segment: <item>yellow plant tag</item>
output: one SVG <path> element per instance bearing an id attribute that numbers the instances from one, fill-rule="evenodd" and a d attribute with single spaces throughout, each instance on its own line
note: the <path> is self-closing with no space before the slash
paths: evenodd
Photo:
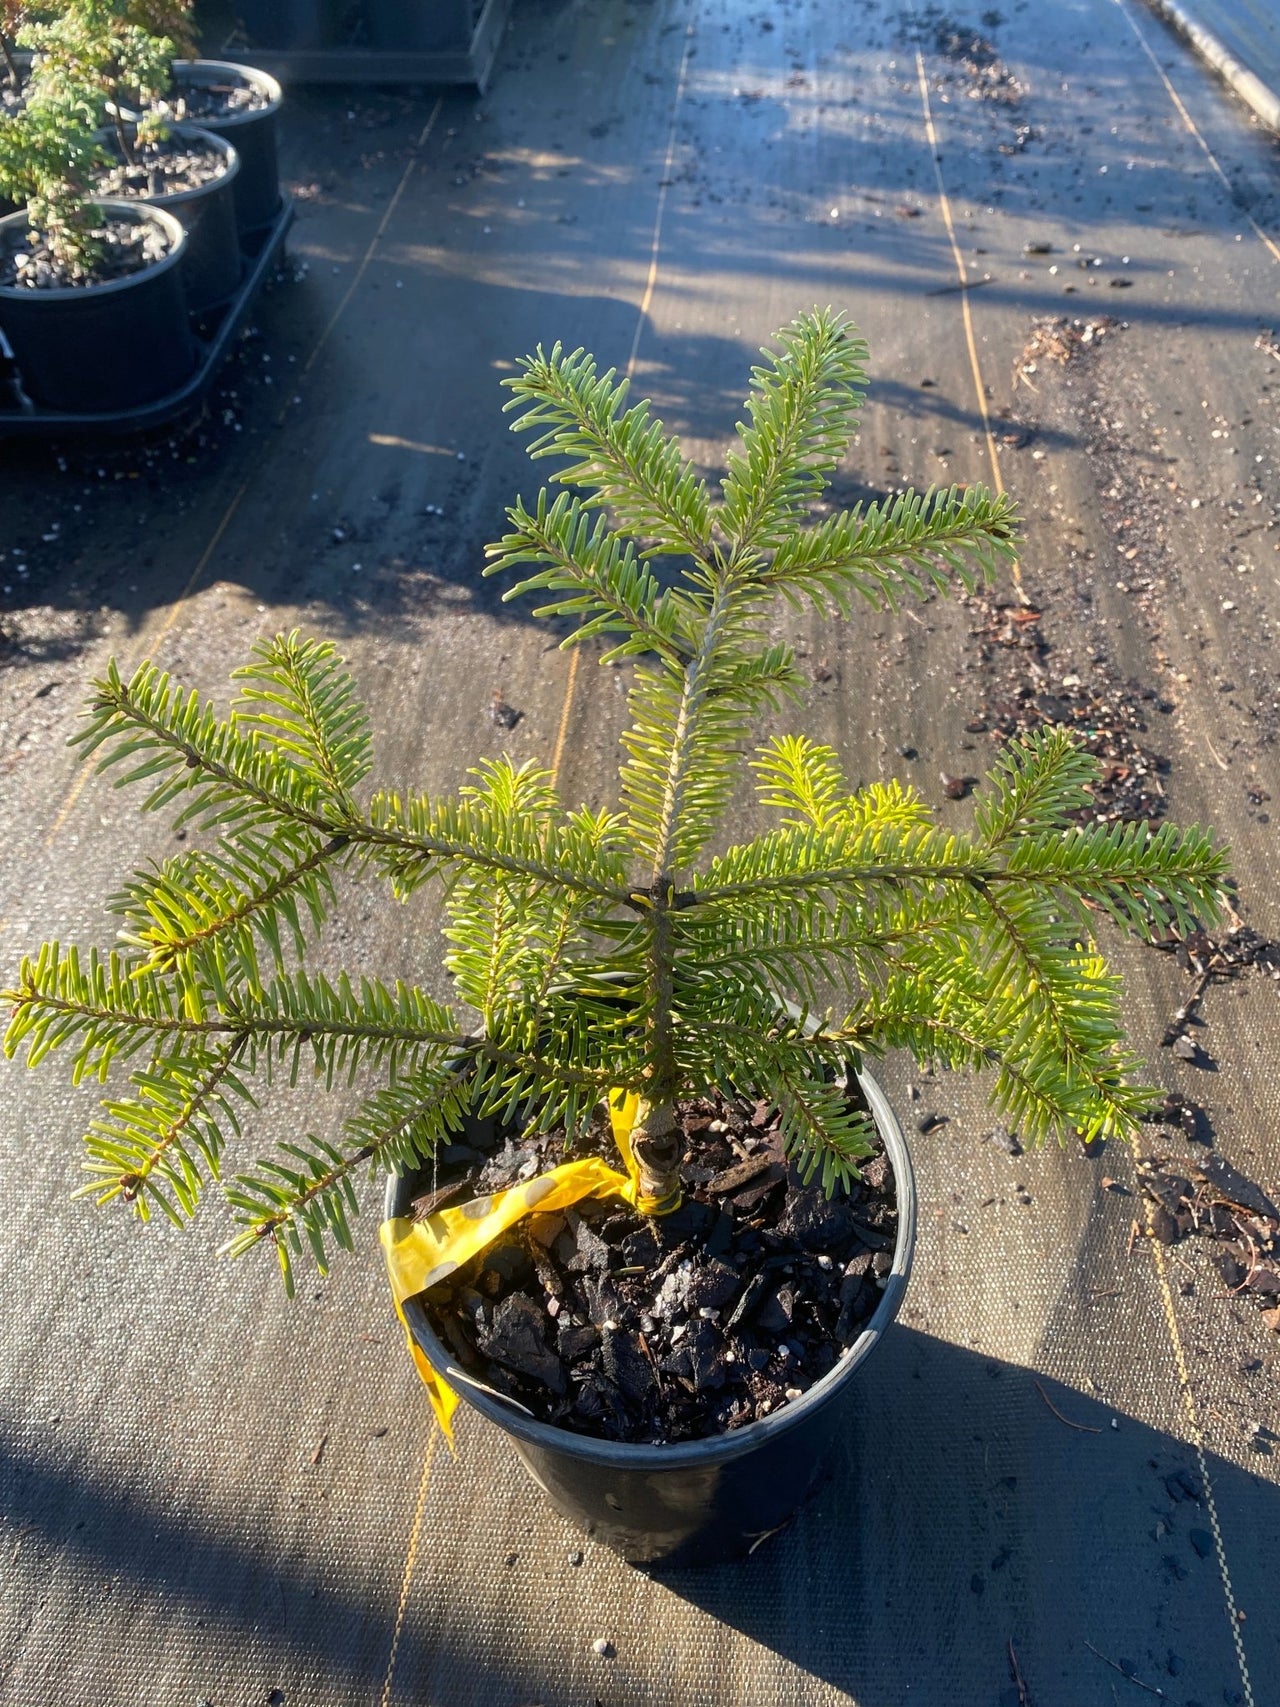
<path id="1" fill-rule="evenodd" d="M 616 1195 L 649 1214 L 669 1212 L 680 1200 L 660 1205 L 639 1197 L 638 1172 L 629 1141 L 640 1102 L 635 1092 L 613 1092 L 608 1101 L 613 1132 L 627 1170 L 624 1174 L 596 1156 L 569 1162 L 525 1182 L 457 1206 L 441 1209 L 421 1221 L 395 1217 L 381 1223 L 380 1236 L 397 1313 L 406 1332 L 410 1350 L 443 1433 L 452 1448 L 452 1415 L 459 1399 L 433 1368 L 412 1337 L 403 1312 L 404 1301 L 433 1287 L 484 1250 L 509 1228 L 532 1213 L 554 1213 L 586 1199 Z"/>

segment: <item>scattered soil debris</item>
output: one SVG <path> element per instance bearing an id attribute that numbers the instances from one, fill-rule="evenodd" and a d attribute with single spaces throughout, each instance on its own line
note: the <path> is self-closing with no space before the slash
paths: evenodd
<path id="1" fill-rule="evenodd" d="M 905 14 L 903 21 L 903 37 L 914 45 L 930 48 L 956 69 L 935 77 L 936 86 L 962 81 L 967 98 L 1009 107 L 1018 105 L 1026 89 L 1002 60 L 994 43 L 971 26 L 958 21 L 934 6 L 927 6 L 919 12 Z"/>
<path id="2" fill-rule="evenodd" d="M 1091 789 L 1092 802 L 1074 815 L 1077 823 L 1156 822 L 1166 813 L 1166 802 L 1161 778 L 1169 772 L 1169 760 L 1143 744 L 1149 710 L 1166 711 L 1171 707 L 1152 690 L 1130 680 L 1124 687 L 1104 682 L 1087 682 L 1070 673 L 1052 684 L 1045 661 L 1050 649 L 1041 629 L 1042 613 L 1033 607 L 975 597 L 969 605 L 980 617 L 970 634 L 977 640 L 986 690 L 979 714 L 965 726 L 972 733 L 986 732 L 1000 743 L 1049 723 L 1073 728 L 1085 749 L 1101 761 L 1100 777 Z"/>
<path id="3" fill-rule="evenodd" d="M 433 1326 L 467 1371 L 545 1420 L 577 1433 L 642 1443 L 701 1438 L 748 1425 L 798 1397 L 830 1370 L 876 1308 L 892 1262 L 898 1216 L 891 1170 L 882 1152 L 862 1164 L 862 1182 L 830 1201 L 817 1186 L 804 1186 L 783 1153 L 776 1111 L 764 1104 L 693 1100 L 679 1108 L 687 1137 L 697 1140 L 684 1159 L 685 1203 L 664 1218 L 643 1218 L 617 1200 L 587 1200 L 565 1212 L 531 1216 L 430 1292 L 426 1300 Z M 435 1171 L 465 1179 L 468 1197 L 500 1189 L 565 1159 L 562 1133 L 511 1139 L 488 1157 L 459 1143 L 443 1147 Z M 576 1146 L 616 1159 L 611 1137 L 601 1123 Z"/>
<path id="4" fill-rule="evenodd" d="M 490 707 L 490 717 L 495 726 L 505 731 L 512 731 L 522 719 L 524 713 L 508 703 L 499 688 L 492 692 Z"/>
<path id="5" fill-rule="evenodd" d="M 1219 1156 L 1211 1155 L 1191 1163 L 1181 1163 L 1166 1156 L 1140 1157 L 1137 1163 L 1138 1182 L 1151 1205 L 1150 1233 L 1161 1245 L 1170 1246 L 1194 1235 L 1214 1242 L 1216 1267 L 1229 1296 L 1253 1298 L 1270 1329 L 1280 1332 L 1280 1210 L 1260 1187 Z"/>
<path id="6" fill-rule="evenodd" d="M 1189 1141 L 1211 1145 L 1213 1138 L 1204 1110 L 1177 1091 L 1166 1092 L 1162 1103 L 1142 1117 L 1147 1124 L 1167 1125 L 1179 1129 Z"/>
<path id="7" fill-rule="evenodd" d="M 1064 367 L 1082 353 L 1097 347 L 1118 324 L 1113 318 L 1106 316 L 1084 319 L 1061 316 L 1043 316 L 1033 319 L 1031 333 L 1014 364 L 1011 387 L 1016 390 L 1020 382 L 1036 391 L 1032 378 L 1045 361 Z M 1050 245 L 1026 245 L 1027 254 L 1050 253 Z"/>
<path id="8" fill-rule="evenodd" d="M 1201 1023 L 1198 1012 L 1203 997 L 1210 984 L 1237 978 L 1254 969 L 1280 985 L 1280 941 L 1266 938 L 1238 920 L 1227 932 L 1215 937 L 1198 928 L 1184 937 L 1174 936 L 1152 943 L 1155 948 L 1174 955 L 1182 969 L 1195 980 L 1191 993 L 1175 1012 L 1162 1037 L 1161 1044 L 1183 1060 L 1197 1060 L 1200 1051 L 1186 1028 Z"/>

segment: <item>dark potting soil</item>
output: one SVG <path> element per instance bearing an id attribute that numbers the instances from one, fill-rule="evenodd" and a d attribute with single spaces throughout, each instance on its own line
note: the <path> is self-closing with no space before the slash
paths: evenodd
<path id="1" fill-rule="evenodd" d="M 685 1202 L 673 1215 L 644 1218 L 619 1200 L 590 1200 L 562 1213 L 533 1215 L 427 1295 L 425 1302 L 435 1331 L 476 1379 L 516 1400 L 539 1419 L 581 1434 L 632 1443 L 666 1443 L 714 1436 L 761 1419 L 800 1395 L 831 1370 L 874 1312 L 892 1264 L 898 1217 L 892 1172 L 882 1151 L 862 1165 L 862 1183 L 829 1201 L 818 1187 L 805 1187 L 782 1153 L 776 1113 L 767 1106 L 694 1101 L 679 1109 L 690 1144 L 684 1163 Z M 511 1143 L 487 1160 L 458 1144 L 442 1151 L 433 1189 L 414 1206 L 420 1215 L 547 1170 L 565 1159 L 562 1134 Z M 611 1136 L 602 1129 L 585 1139 L 579 1153 L 596 1152 L 618 1164 Z"/>
<path id="2" fill-rule="evenodd" d="M 116 163 L 94 175 L 94 193 L 109 198 L 152 199 L 198 189 L 226 175 L 227 155 L 218 148 L 198 144 L 173 134 L 161 140 L 143 145 L 133 144 L 135 159 L 132 164 L 117 156 Z M 117 146 L 109 142 L 107 146 L 114 155 Z"/>
<path id="3" fill-rule="evenodd" d="M 173 91 L 165 100 L 155 103 L 156 110 L 173 123 L 198 123 L 205 120 L 216 120 L 265 109 L 270 103 L 268 95 L 248 82 L 223 82 L 207 85 L 184 83 L 180 76 Z"/>
<path id="4" fill-rule="evenodd" d="M 30 231 L 0 247 L 0 286 L 35 290 L 92 287 L 133 275 L 164 258 L 169 249 L 169 236 L 159 225 L 148 221 L 137 222 L 110 218 L 90 233 L 102 248 L 101 260 L 89 274 L 73 274 L 59 265 L 44 243 Z"/>

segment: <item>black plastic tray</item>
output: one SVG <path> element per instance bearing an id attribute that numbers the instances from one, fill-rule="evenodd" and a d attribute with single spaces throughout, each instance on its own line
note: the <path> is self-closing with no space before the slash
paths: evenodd
<path id="1" fill-rule="evenodd" d="M 202 401 L 242 327 L 254 301 L 278 259 L 295 212 L 292 200 L 285 196 L 274 224 L 258 237 L 246 260 L 246 271 L 238 291 L 223 308 L 201 316 L 195 324 L 199 359 L 193 375 L 177 390 L 146 404 L 111 412 L 77 413 L 48 409 L 29 401 L 21 392 L 19 379 L 6 380 L 0 355 L 0 437 L 63 437 L 74 434 L 109 436 L 131 434 L 164 425 Z"/>

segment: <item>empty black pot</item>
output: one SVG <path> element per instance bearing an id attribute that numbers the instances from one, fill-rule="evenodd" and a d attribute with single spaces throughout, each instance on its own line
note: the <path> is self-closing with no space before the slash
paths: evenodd
<path id="1" fill-rule="evenodd" d="M 667 1446 L 622 1444 L 578 1435 L 535 1420 L 494 1392 L 476 1386 L 433 1332 L 420 1299 L 407 1300 L 403 1310 L 414 1340 L 459 1396 L 507 1434 L 528 1473 L 564 1515 L 632 1562 L 676 1566 L 711 1563 L 743 1555 L 787 1521 L 821 1477 L 857 1392 L 857 1372 L 899 1312 L 914 1250 L 916 1214 L 914 1179 L 901 1129 L 879 1086 L 865 1072 L 859 1078 L 895 1176 L 899 1226 L 892 1265 L 879 1306 L 862 1334 L 827 1376 L 778 1412 L 728 1435 Z M 414 1175 L 389 1181 L 384 1212 L 388 1218 L 408 1215 L 418 1184 Z"/>
<path id="2" fill-rule="evenodd" d="M 329 47 L 337 43 L 346 6 L 343 0 L 239 0 L 236 10 L 251 47 L 273 50 L 311 50 Z"/>
<path id="3" fill-rule="evenodd" d="M 474 29 L 476 8 L 470 0 L 363 0 L 363 10 L 370 45 L 376 49 L 423 52 L 469 49 Z"/>
<path id="4" fill-rule="evenodd" d="M 83 414 L 118 411 L 151 402 L 176 390 L 188 379 L 197 364 L 180 269 L 187 234 L 171 213 L 134 202 L 103 201 L 101 211 L 121 220 L 157 222 L 165 228 L 170 245 L 166 256 L 138 273 L 102 284 L 44 290 L 0 286 L 0 326 L 14 354 L 24 391 L 36 403 L 57 410 Z M 0 220 L 0 251 L 11 253 L 20 246 L 27 229 L 25 211 Z"/>
<path id="5" fill-rule="evenodd" d="M 276 123 L 283 96 L 279 83 L 267 73 L 234 63 L 210 60 L 174 61 L 174 79 L 178 92 L 193 88 L 250 86 L 264 98 L 265 105 L 219 116 L 201 116 L 190 121 L 232 143 L 240 159 L 240 169 L 233 186 L 237 224 L 241 239 L 254 237 L 271 226 L 279 213 L 281 200 L 277 156 Z"/>

